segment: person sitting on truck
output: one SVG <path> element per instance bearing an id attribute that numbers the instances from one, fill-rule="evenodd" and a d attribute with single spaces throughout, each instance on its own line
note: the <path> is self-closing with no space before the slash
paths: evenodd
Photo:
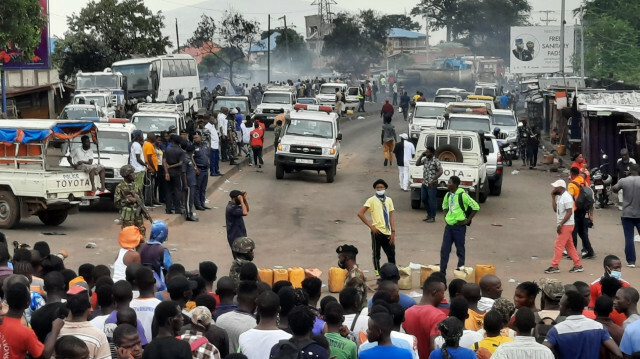
<path id="1" fill-rule="evenodd" d="M 92 191 L 95 195 L 106 194 L 111 192 L 105 188 L 105 168 L 99 164 L 93 164 L 93 159 L 94 155 L 90 145 L 91 145 L 89 137 L 90 136 L 84 135 L 81 138 L 82 145 L 73 149 L 67 158 L 71 166 L 75 169 L 79 169 L 89 174 L 90 183 L 92 187 Z M 96 189 L 94 177 L 97 171 L 99 175 L 102 187 L 101 186 L 96 193 Z"/>
<path id="2" fill-rule="evenodd" d="M 175 102 L 178 104 L 182 104 L 184 101 L 184 95 L 182 93 L 183 90 L 181 89 L 180 88 L 179 93 L 175 98 Z"/>

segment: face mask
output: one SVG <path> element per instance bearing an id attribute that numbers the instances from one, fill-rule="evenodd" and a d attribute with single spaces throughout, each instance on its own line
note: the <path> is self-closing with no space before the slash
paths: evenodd
<path id="1" fill-rule="evenodd" d="M 610 273 L 610 277 L 620 280 L 621 279 L 621 275 L 622 275 L 620 271 L 611 271 Z"/>
<path id="2" fill-rule="evenodd" d="M 380 196 L 384 196 L 385 194 L 385 190 L 377 190 L 376 193 L 376 195 Z"/>
<path id="3" fill-rule="evenodd" d="M 342 262 L 338 261 L 338 267 L 342 269 L 346 269 L 346 267 L 344 263 L 345 262 Z"/>

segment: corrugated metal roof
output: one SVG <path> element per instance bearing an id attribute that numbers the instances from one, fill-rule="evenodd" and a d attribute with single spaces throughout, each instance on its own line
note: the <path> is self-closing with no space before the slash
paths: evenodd
<path id="1" fill-rule="evenodd" d="M 411 38 L 409 39 L 425 38 L 426 36 L 425 34 L 412 31 L 398 28 L 391 28 L 388 37 L 391 38 Z"/>

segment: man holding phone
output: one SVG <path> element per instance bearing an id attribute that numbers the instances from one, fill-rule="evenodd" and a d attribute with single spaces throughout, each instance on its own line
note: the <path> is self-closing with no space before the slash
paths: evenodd
<path id="1" fill-rule="evenodd" d="M 574 273 L 583 271 L 580 257 L 578 255 L 572 239 L 572 234 L 574 227 L 574 216 L 573 214 L 574 202 L 573 198 L 566 189 L 566 182 L 560 179 L 551 184 L 554 188 L 551 193 L 553 210 L 557 213 L 557 225 L 556 229 L 557 235 L 554 248 L 554 254 L 551 266 L 544 271 L 548 274 L 555 273 L 560 273 L 559 264 L 562 257 L 562 253 L 565 248 L 573 261 L 574 265 L 570 272 Z"/>

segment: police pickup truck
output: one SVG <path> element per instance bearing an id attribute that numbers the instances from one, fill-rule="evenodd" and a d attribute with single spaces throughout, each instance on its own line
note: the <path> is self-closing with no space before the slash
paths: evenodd
<path id="1" fill-rule="evenodd" d="M 0 120 L 0 228 L 13 228 L 22 219 L 36 214 L 45 225 L 57 226 L 64 222 L 69 214 L 77 213 L 80 205 L 89 205 L 100 198 L 90 195 L 91 187 L 88 173 L 59 165 L 65 156 L 64 149 L 69 147 L 69 141 L 86 134 L 93 140 L 95 145 L 97 132 L 95 122 L 85 121 L 20 119 L 22 120 Z"/>
<path id="2" fill-rule="evenodd" d="M 470 131 L 444 130 L 434 128 L 422 130 L 418 139 L 415 158 L 410 161 L 411 205 L 413 209 L 419 209 L 421 204 L 421 188 L 423 180 L 423 166 L 416 166 L 416 161 L 424 152 L 428 146 L 433 146 L 436 151 L 434 156 L 440 160 L 443 170 L 443 174 L 438 180 L 437 188 L 440 195 L 447 191 L 447 182 L 451 176 L 458 176 L 461 180 L 460 187 L 471 193 L 477 201 L 484 203 L 489 195 L 489 182 L 487 178 L 487 170 L 486 166 L 488 151 L 485 147 L 482 133 Z"/>
<path id="3" fill-rule="evenodd" d="M 267 89 L 263 94 L 261 103 L 256 108 L 254 114 L 254 118 L 258 119 L 263 123 L 264 123 L 267 129 L 274 123 L 275 118 L 283 109 L 286 114 L 293 110 L 293 108 L 297 101 L 296 90 L 295 86 L 284 86 L 272 87 L 267 87 Z"/>
<path id="4" fill-rule="evenodd" d="M 151 132 L 158 135 L 163 131 L 169 131 L 170 127 L 175 129 L 169 133 L 179 135 L 181 130 L 186 128 L 186 117 L 181 104 L 149 103 L 142 103 L 137 106 L 138 112 L 134 113 L 131 119 L 131 123 L 135 125 L 138 130 L 141 130 L 146 138 L 146 134 Z"/>
<path id="5" fill-rule="evenodd" d="M 276 168 L 276 179 L 284 179 L 284 174 L 304 170 L 326 171 L 326 182 L 332 183 L 335 177 L 340 153 L 340 144 L 342 136 L 337 115 L 330 106 L 324 106 L 297 104 L 286 123 L 280 143 L 275 154 Z"/>

